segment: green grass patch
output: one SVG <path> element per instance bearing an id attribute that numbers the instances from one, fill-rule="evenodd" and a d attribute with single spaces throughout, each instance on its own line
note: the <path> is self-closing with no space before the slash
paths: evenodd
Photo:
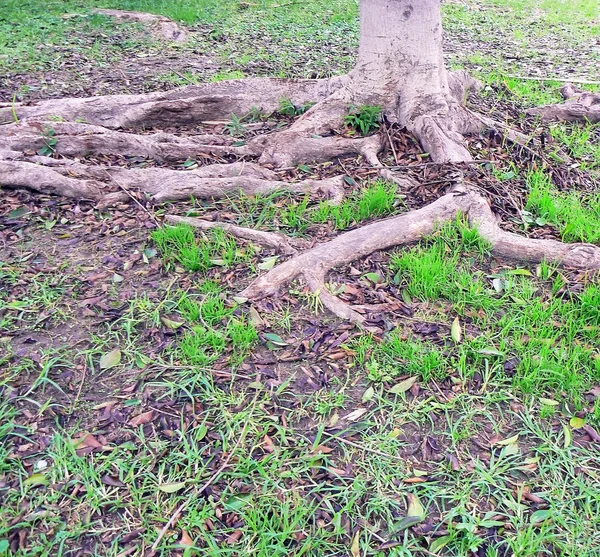
<path id="1" fill-rule="evenodd" d="M 553 139 L 558 142 L 568 150 L 569 155 L 576 159 L 582 170 L 596 170 L 600 169 L 600 124 L 560 124 L 552 127 L 551 131 Z"/>
<path id="2" fill-rule="evenodd" d="M 600 239 L 600 194 L 596 193 L 585 195 L 577 191 L 560 192 L 555 188 L 550 177 L 544 171 L 531 171 L 527 177 L 527 183 L 530 191 L 526 209 L 535 217 L 543 220 L 537 222 L 542 224 L 546 222 L 555 226 L 559 229 L 563 240 L 570 242 L 583 242 L 598 243 Z"/>
<path id="3" fill-rule="evenodd" d="M 393 277 L 393 282 L 404 288 L 410 296 L 423 300 L 436 300 L 442 297 L 451 298 L 455 303 L 463 305 L 466 303 L 475 304 L 478 299 L 483 305 L 489 300 L 481 276 L 473 276 L 473 263 L 479 263 L 490 253 L 490 247 L 480 236 L 477 231 L 470 228 L 462 216 L 453 223 L 444 226 L 430 239 L 421 243 L 414 249 L 397 253 L 392 256 L 390 263 L 390 273 Z"/>
<path id="4" fill-rule="evenodd" d="M 580 407 L 588 390 L 600 381 L 600 356 L 595 341 L 600 330 L 600 287 L 594 283 L 588 284 L 580 295 L 565 300 L 560 293 L 565 280 L 554 268 L 542 264 L 534 273 L 526 269 L 505 269 L 487 273 L 479 269 L 488 261 L 488 245 L 460 219 L 455 225 L 442 227 L 434 236 L 415 247 L 392 256 L 390 270 L 395 282 L 410 296 L 422 300 L 416 320 L 433 326 L 443 344 L 425 341 L 412 332 L 400 329 L 388 334 L 381 343 L 367 336 L 351 344 L 358 365 L 364 368 L 369 379 L 376 382 L 388 382 L 403 376 L 419 377 L 424 382 L 442 379 L 454 373 L 466 383 L 472 380 L 476 372 L 487 381 L 493 380 L 524 394 L 563 398 Z"/>
<path id="5" fill-rule="evenodd" d="M 406 206 L 398 194 L 396 184 L 379 180 L 366 187 L 355 191 L 339 205 L 333 205 L 329 202 L 323 202 L 306 216 L 311 222 L 320 223 L 331 222 L 339 230 L 344 230 L 353 225 L 375 218 L 390 215 L 400 211 Z"/>
<path id="6" fill-rule="evenodd" d="M 239 263 L 249 263 L 256 251 L 251 247 L 245 248 L 239 247 L 235 238 L 218 228 L 208 232 L 197 235 L 196 231 L 193 227 L 186 225 L 179 225 L 175 226 L 163 226 L 151 235 L 157 247 L 167 262 L 177 262 L 190 271 L 206 271 L 216 266 L 229 267 Z"/>

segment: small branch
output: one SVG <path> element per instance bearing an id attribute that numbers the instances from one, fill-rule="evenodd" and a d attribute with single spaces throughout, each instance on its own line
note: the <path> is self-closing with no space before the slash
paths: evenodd
<path id="1" fill-rule="evenodd" d="M 288 255 L 294 255 L 298 252 L 290 244 L 291 239 L 281 234 L 257 230 L 239 226 L 228 223 L 211 221 L 195 218 L 167 214 L 164 221 L 175 224 L 186 224 L 204 230 L 220 228 L 236 237 L 252 241 L 258 244 L 268 248 L 274 249 L 283 254 Z"/>

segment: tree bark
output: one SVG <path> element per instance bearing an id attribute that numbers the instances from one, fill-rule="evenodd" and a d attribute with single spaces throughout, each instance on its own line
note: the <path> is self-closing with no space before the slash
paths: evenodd
<path id="1" fill-rule="evenodd" d="M 471 159 L 461 134 L 477 132 L 482 128 L 482 123 L 463 107 L 465 87 L 456 86 L 444 67 L 443 48 L 443 38 L 440 0 L 361 0 L 361 25 L 358 63 L 350 76 L 354 90 L 367 91 L 366 101 L 370 104 L 379 104 L 384 107 L 388 120 L 397 122 L 415 133 L 424 147 L 438 162 L 457 162 Z"/>
<path id="2" fill-rule="evenodd" d="M 358 61 L 352 74 L 357 83 L 361 83 L 374 104 L 383 101 L 388 112 L 404 124 L 436 105 L 444 106 L 450 92 L 443 59 L 441 9 L 439 0 L 362 0 L 360 15 L 360 41 Z"/>

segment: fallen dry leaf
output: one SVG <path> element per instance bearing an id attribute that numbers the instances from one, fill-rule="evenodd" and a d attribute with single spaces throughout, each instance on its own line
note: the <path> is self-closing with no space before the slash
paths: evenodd
<path id="1" fill-rule="evenodd" d="M 238 529 L 237 528 L 227 539 L 227 544 L 229 545 L 233 545 L 237 544 L 243 535 L 243 534 L 242 530 Z"/>
<path id="2" fill-rule="evenodd" d="M 147 411 L 147 412 L 140 414 L 129 421 L 128 425 L 135 427 L 149 423 L 153 419 L 154 415 L 154 411 L 152 410 Z"/>
<path id="3" fill-rule="evenodd" d="M 194 546 L 194 542 L 187 532 L 184 530 L 182 530 L 182 534 L 180 539 L 179 541 L 179 545 L 186 547 L 192 547 Z"/>

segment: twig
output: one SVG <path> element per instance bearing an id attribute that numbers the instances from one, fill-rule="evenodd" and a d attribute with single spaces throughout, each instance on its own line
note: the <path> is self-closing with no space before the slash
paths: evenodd
<path id="1" fill-rule="evenodd" d="M 186 81 L 191 84 L 195 84 L 195 82 L 187 77 L 176 70 L 172 68 L 167 68 L 172 72 L 176 74 L 178 76 Z"/>
<path id="2" fill-rule="evenodd" d="M 130 191 L 113 176 L 107 171 L 103 169 L 103 171 L 111 181 L 112 181 L 132 199 L 154 222 L 160 228 L 161 224 L 157 219 L 154 214 L 151 213 Z"/>
<path id="3" fill-rule="evenodd" d="M 448 163 L 437 162 L 428 162 L 418 163 L 414 164 L 408 163 L 404 165 L 394 166 L 386 166 L 387 169 L 392 170 L 408 170 L 412 168 L 431 166 L 448 166 Z M 463 164 L 471 165 L 476 164 L 501 164 L 505 161 L 498 161 L 486 159 L 476 159 L 478 160 L 462 161 L 459 163 L 452 163 L 453 166 L 459 166 Z M 379 167 L 370 166 L 366 168 L 376 169 Z"/>
<path id="4" fill-rule="evenodd" d="M 19 119 L 16 110 L 16 93 L 14 93 L 11 106 L 13 118 L 14 118 L 15 123 L 19 124 Z"/>
<path id="5" fill-rule="evenodd" d="M 274 249 L 286 255 L 294 255 L 298 253 L 291 244 L 292 239 L 282 234 L 242 227 L 229 223 L 217 221 L 210 221 L 196 218 L 167 214 L 164 221 L 174 224 L 186 224 L 204 230 L 220 228 L 236 237 L 249 240 L 266 247 Z"/>
<path id="6" fill-rule="evenodd" d="M 324 431 L 323 434 L 333 439 L 337 439 L 343 443 L 352 446 L 361 450 L 394 460 L 405 463 L 405 459 L 380 451 L 366 447 L 343 438 L 338 435 L 331 434 Z"/>
<path id="7" fill-rule="evenodd" d="M 399 165 L 399 163 L 397 155 L 389 129 L 387 125 L 385 125 L 385 129 L 390 145 L 390 147 L 392 151 L 396 165 Z"/>
<path id="8" fill-rule="evenodd" d="M 250 411 L 240 435 L 225 461 L 219 468 L 196 492 L 201 493 L 209 487 L 220 475 L 228 466 L 236 451 L 245 439 L 252 415 L 255 409 L 258 393 L 254 398 Z M 188 505 L 191 499 L 189 497 L 179 506 L 162 529 L 159 534 L 151 549 L 153 553 L 157 550 L 158 546 L 168 530 Z"/>

